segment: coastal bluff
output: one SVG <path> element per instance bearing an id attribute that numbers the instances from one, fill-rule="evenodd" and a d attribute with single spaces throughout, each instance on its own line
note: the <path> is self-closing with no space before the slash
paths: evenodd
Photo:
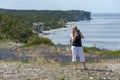
<path id="1" fill-rule="evenodd" d="M 29 14 L 27 16 L 23 16 L 25 17 L 29 16 L 34 17 L 35 14 L 37 19 L 37 16 L 39 19 L 41 15 L 42 16 L 48 16 L 53 18 L 54 20 L 54 17 L 61 19 L 63 19 L 67 21 L 73 21 L 86 20 L 90 20 L 91 18 L 91 12 L 82 10 L 65 10 L 67 11 L 60 10 L 20 10 L 8 9 L 4 9 L 0 8 L 0 14 L 4 13 L 13 14 L 21 15 L 25 14 L 23 15 Z M 39 14 L 40 16 L 38 16 Z"/>

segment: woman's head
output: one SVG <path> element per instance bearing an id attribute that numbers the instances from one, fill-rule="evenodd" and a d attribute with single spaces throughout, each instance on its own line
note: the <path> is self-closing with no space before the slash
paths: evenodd
<path id="1" fill-rule="evenodd" d="M 73 24 L 72 31 L 73 32 L 77 31 L 77 27 L 74 25 Z"/>

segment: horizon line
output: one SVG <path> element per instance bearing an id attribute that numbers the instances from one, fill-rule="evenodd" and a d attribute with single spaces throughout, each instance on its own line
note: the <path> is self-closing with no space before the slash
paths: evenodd
<path id="1" fill-rule="evenodd" d="M 68 9 L 64 10 L 60 9 L 21 9 L 9 8 L 0 8 L 0 9 L 13 10 L 34 10 L 38 11 L 45 10 L 52 10 L 50 11 L 54 10 L 58 11 L 56 10 L 60 11 L 64 11 L 77 10 L 82 11 L 91 12 L 93 14 L 112 14 L 117 13 L 115 14 L 120 14 L 120 12 L 94 12 L 86 10 L 73 9 Z"/>

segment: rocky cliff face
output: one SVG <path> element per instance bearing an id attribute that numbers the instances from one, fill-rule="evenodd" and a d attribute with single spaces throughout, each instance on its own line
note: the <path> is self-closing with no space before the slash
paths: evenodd
<path id="1" fill-rule="evenodd" d="M 34 29 L 36 33 L 42 33 L 42 29 L 44 25 L 44 23 L 42 22 L 36 22 L 38 23 L 33 23 L 33 29 Z"/>
<path id="2" fill-rule="evenodd" d="M 90 20 L 91 18 L 91 13 L 89 12 L 84 12 L 83 15 L 79 16 L 78 19 L 79 20 Z"/>
<path id="3" fill-rule="evenodd" d="M 73 10 L 72 11 L 68 11 L 69 13 L 67 14 L 71 14 L 71 15 L 73 19 L 73 21 L 88 20 L 92 19 L 91 18 L 91 12 L 85 11 Z"/>

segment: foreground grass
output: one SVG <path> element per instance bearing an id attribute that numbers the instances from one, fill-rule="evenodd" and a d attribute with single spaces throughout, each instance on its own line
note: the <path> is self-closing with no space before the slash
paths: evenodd
<path id="1" fill-rule="evenodd" d="M 82 64 L 79 63 L 78 66 L 78 70 L 74 70 L 73 67 L 73 65 L 71 64 L 64 66 L 62 66 L 52 60 L 48 63 L 44 62 L 44 60 L 40 61 L 39 63 L 39 61 L 34 63 L 34 62 L 27 63 L 17 62 L 10 62 L 0 61 L 0 79 L 3 80 L 119 80 L 120 78 L 120 67 L 119 69 L 120 63 L 117 63 L 113 61 L 112 62 L 110 61 L 103 62 L 97 63 L 86 63 L 86 64 L 89 69 L 90 70 L 83 70 L 83 68 Z"/>
<path id="2" fill-rule="evenodd" d="M 20 45 L 13 43 L 0 43 L 1 44 L 0 49 L 0 60 L 9 61 L 19 61 L 27 63 L 33 61 L 35 62 L 40 59 L 43 58 L 44 58 L 48 63 L 50 59 L 51 59 L 57 62 L 61 65 L 63 65 L 70 64 L 71 62 L 71 55 L 72 57 L 71 51 L 71 47 L 66 45 L 59 45 L 51 46 L 45 45 L 41 45 L 29 47 L 20 47 Z M 98 62 L 102 60 L 111 60 L 116 59 L 116 60 L 120 59 L 120 51 L 114 51 L 106 50 L 102 50 L 98 48 L 94 47 L 84 47 L 84 54 L 86 58 L 86 62 Z"/>

